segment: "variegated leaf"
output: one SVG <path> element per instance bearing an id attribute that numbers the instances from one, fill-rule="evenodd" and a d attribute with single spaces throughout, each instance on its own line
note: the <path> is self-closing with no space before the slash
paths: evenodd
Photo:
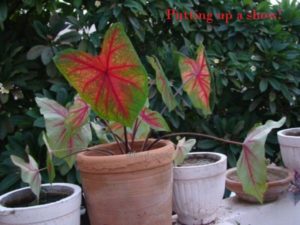
<path id="1" fill-rule="evenodd" d="M 170 129 L 167 123 L 164 119 L 158 112 L 150 110 L 151 109 L 145 108 L 141 111 L 140 116 L 141 120 L 147 124 L 153 129 L 160 131 L 170 131 Z"/>
<path id="2" fill-rule="evenodd" d="M 178 141 L 178 143 L 176 147 L 176 151 L 174 153 L 174 157 L 173 162 L 174 160 L 174 166 L 177 166 L 183 164 L 184 161 L 188 154 L 192 149 L 195 144 L 196 144 L 196 140 L 194 139 L 190 139 L 186 141 L 185 137 L 184 139 L 183 137 L 182 139 Z"/>
<path id="3" fill-rule="evenodd" d="M 181 73 L 182 80 L 184 85 L 184 89 L 187 93 L 194 107 L 201 109 L 206 116 L 211 113 L 210 105 L 211 83 L 211 77 L 209 69 L 207 63 L 204 50 L 204 46 L 202 44 L 198 49 L 197 54 L 197 58 L 196 60 L 186 57 L 181 56 L 179 60 L 179 66 Z"/>
<path id="4" fill-rule="evenodd" d="M 78 97 L 76 97 L 74 103 L 69 110 L 60 105 L 56 101 L 45 98 L 36 98 L 36 101 L 45 119 L 46 128 L 48 140 L 48 144 L 53 151 L 55 156 L 59 158 L 63 158 L 68 164 L 71 169 L 75 161 L 75 157 L 74 153 L 82 149 L 87 147 L 92 138 L 91 129 L 87 119 L 89 111 L 86 107 L 86 104 L 81 102 L 82 100 Z"/>
<path id="5" fill-rule="evenodd" d="M 148 93 L 148 89 L 147 74 L 135 50 L 126 34 L 122 25 L 118 23 L 111 26 L 105 35 L 102 47 L 101 55 L 93 56 L 85 52 L 74 50 L 67 50 L 62 52 L 55 56 L 54 60 L 56 65 L 60 71 L 86 102 L 90 104 L 94 111 L 98 113 L 101 118 L 111 121 L 115 121 L 129 127 L 131 126 L 139 114 L 146 100 Z"/>
<path id="6" fill-rule="evenodd" d="M 266 139 L 268 135 L 272 129 L 281 127 L 285 122 L 287 118 L 283 118 L 279 121 L 268 121 L 263 125 L 257 127 L 252 130 L 247 136 L 243 143 L 243 150 L 239 159 L 237 163 L 237 170 L 238 176 L 241 181 L 243 185 L 243 188 L 246 193 L 256 197 L 258 201 L 263 202 L 263 196 L 267 188 L 267 167 L 265 159 L 265 149 L 264 147 Z"/>
<path id="7" fill-rule="evenodd" d="M 170 111 L 172 111 L 177 105 L 176 99 L 175 98 L 173 94 L 171 89 L 171 85 L 164 72 L 158 59 L 154 56 L 152 57 L 147 57 L 148 62 L 149 62 L 155 71 L 156 73 L 156 84 L 157 88 L 159 91 L 161 93 L 163 102 L 165 103 L 169 110 Z"/>
<path id="8" fill-rule="evenodd" d="M 32 156 L 28 155 L 29 162 L 26 162 L 21 158 L 14 155 L 11 155 L 10 157 L 13 163 L 21 169 L 21 175 L 22 181 L 29 184 L 33 193 L 36 195 L 37 199 L 39 199 L 41 187 L 41 177 L 37 162 L 36 162 Z"/>

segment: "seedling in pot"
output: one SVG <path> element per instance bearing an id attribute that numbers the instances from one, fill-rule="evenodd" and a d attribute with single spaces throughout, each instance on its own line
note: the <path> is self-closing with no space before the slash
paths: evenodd
<path id="1" fill-rule="evenodd" d="M 147 58 L 156 73 L 156 86 L 166 106 L 161 113 L 151 110 L 148 105 L 148 78 L 147 73 L 124 30 L 122 24 L 116 23 L 111 26 L 104 36 L 101 52 L 97 57 L 82 51 L 70 49 L 59 52 L 54 59 L 56 66 L 72 87 L 76 89 L 79 94 L 70 108 L 65 108 L 54 101 L 46 98 L 35 98 L 45 119 L 46 133 L 44 140 L 49 151 L 48 164 L 48 169 L 51 180 L 54 179 L 54 168 L 51 163 L 52 157 L 65 161 L 70 168 L 74 165 L 75 153 L 85 151 L 91 140 L 91 126 L 94 130 L 101 142 L 117 142 L 120 154 L 126 154 L 138 151 L 148 151 L 161 139 L 181 135 L 215 139 L 230 144 L 241 145 L 243 150 L 238 164 L 239 175 L 244 185 L 244 190 L 260 199 L 265 190 L 266 180 L 266 167 L 264 163 L 264 145 L 267 135 L 272 128 L 281 127 L 285 119 L 275 122 L 271 121 L 262 126 L 255 128 L 247 137 L 243 143 L 223 139 L 204 134 L 194 133 L 175 133 L 162 136 L 150 144 L 149 139 L 151 130 L 166 132 L 171 130 L 161 114 L 167 110 L 172 111 L 179 105 L 175 97 L 184 90 L 187 94 L 193 106 L 202 111 L 203 115 L 207 116 L 211 114 L 210 100 L 211 90 L 211 76 L 205 54 L 204 46 L 199 46 L 196 59 L 191 59 L 179 53 L 178 66 L 181 72 L 182 84 L 173 95 L 169 82 L 157 58 L 153 56 Z M 141 149 L 133 149 L 134 144 L 137 139 L 145 139 Z M 89 112 L 91 108 L 97 115 L 95 120 L 89 122 Z M 111 155 L 116 153 L 107 149 L 102 149 L 103 154 Z M 177 157 L 182 157 L 182 153 L 178 152 Z M 38 194 L 38 188 L 35 187 L 35 193 Z M 188 141 L 190 145 L 194 141 Z"/>

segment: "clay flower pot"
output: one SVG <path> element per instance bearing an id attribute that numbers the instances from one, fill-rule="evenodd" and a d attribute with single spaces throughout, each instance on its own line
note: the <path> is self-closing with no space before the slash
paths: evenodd
<path id="1" fill-rule="evenodd" d="M 172 205 L 172 162 L 174 150 L 174 145 L 171 141 L 162 140 L 154 146 L 153 150 L 129 154 L 121 155 L 116 144 L 110 144 L 100 145 L 101 149 L 105 148 L 114 151 L 120 155 L 107 156 L 103 155 L 98 151 L 90 151 L 81 153 L 77 155 L 77 164 L 80 171 L 89 216 L 91 225 L 171 225 Z M 137 141 L 132 148 L 136 150 L 141 149 L 143 141 Z M 89 149 L 98 149 L 99 145 Z"/>
<path id="2" fill-rule="evenodd" d="M 173 210 L 178 214 L 178 222 L 182 224 L 193 225 L 207 224 L 214 221 L 216 217 L 216 212 L 222 200 L 225 189 L 225 176 L 227 164 L 227 157 L 223 154 L 208 152 L 200 152 L 198 153 L 189 153 L 187 160 L 188 159 L 193 159 L 193 162 L 179 166 L 174 168 L 173 203 Z"/>
<path id="3" fill-rule="evenodd" d="M 287 169 L 281 167 L 273 166 L 269 166 L 267 169 L 267 174 L 268 180 L 267 184 L 268 186 L 267 190 L 264 195 L 264 202 L 269 202 L 274 201 L 283 193 L 288 189 L 290 183 L 293 179 L 293 172 Z M 227 171 L 226 176 L 226 188 L 233 192 L 235 192 L 239 199 L 249 202 L 254 203 L 259 203 L 256 198 L 247 194 L 243 191 L 242 185 L 237 176 L 237 172 L 236 168 L 232 168 Z"/>
<path id="4" fill-rule="evenodd" d="M 13 191 L 0 196 L 0 224 L 3 225 L 74 225 L 80 225 L 80 216 L 81 194 L 81 188 L 77 185 L 62 183 L 55 183 L 51 185 L 49 184 L 42 185 L 42 192 L 46 193 L 46 197 L 56 199 L 55 201 L 46 204 L 42 204 L 34 206 L 26 206 L 36 198 L 29 188 L 24 188 Z"/>
<path id="5" fill-rule="evenodd" d="M 278 139 L 280 146 L 282 158 L 285 165 L 288 168 L 299 173 L 300 173 L 300 128 L 292 128 L 288 129 L 282 130 L 277 133 Z"/>

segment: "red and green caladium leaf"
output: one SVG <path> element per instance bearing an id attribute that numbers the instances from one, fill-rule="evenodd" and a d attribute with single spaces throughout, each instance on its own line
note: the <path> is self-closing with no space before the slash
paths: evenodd
<path id="1" fill-rule="evenodd" d="M 237 168 L 238 176 L 242 183 L 244 191 L 249 194 L 257 198 L 261 202 L 263 202 L 263 195 L 267 188 L 267 167 L 265 157 L 265 149 L 264 147 L 266 139 L 270 131 L 273 129 L 281 127 L 285 122 L 287 118 L 283 118 L 276 122 L 271 120 L 262 125 L 255 128 L 248 134 L 243 144 L 243 150 L 239 159 L 237 163 Z"/>
<path id="2" fill-rule="evenodd" d="M 158 112 L 150 110 L 151 109 L 145 108 L 141 111 L 140 116 L 141 120 L 147 124 L 153 129 L 157 130 L 158 131 L 170 131 L 170 129 L 168 125 L 164 119 Z"/>
<path id="3" fill-rule="evenodd" d="M 53 100 L 45 98 L 36 98 L 36 101 L 40 109 L 41 114 L 44 116 L 47 134 L 48 145 L 52 150 L 54 155 L 59 158 L 63 158 L 71 169 L 75 161 L 75 157 L 74 153 L 87 147 L 92 138 L 91 130 L 90 126 L 88 122 L 89 108 L 85 102 L 79 97 L 75 97 L 74 103 L 69 109 L 69 110 L 59 104 Z"/>
<path id="4" fill-rule="evenodd" d="M 41 187 L 41 177 L 37 162 L 34 159 L 34 158 L 29 155 L 28 156 L 29 162 L 25 162 L 22 158 L 12 155 L 10 157 L 13 163 L 21 169 L 21 177 L 22 181 L 29 184 L 32 191 L 36 196 L 38 200 L 39 199 Z"/>
<path id="5" fill-rule="evenodd" d="M 67 50 L 60 53 L 55 56 L 54 61 L 59 70 L 85 101 L 90 104 L 93 110 L 102 118 L 111 121 L 116 121 L 126 126 L 131 127 L 144 105 L 148 94 L 148 89 L 147 74 L 135 50 L 126 34 L 122 25 L 118 23 L 111 26 L 105 35 L 102 47 L 101 55 L 93 56 L 85 52 L 74 50 Z"/>
<path id="6" fill-rule="evenodd" d="M 172 92 L 170 83 L 167 78 L 164 72 L 158 59 L 154 56 L 152 57 L 147 57 L 148 62 L 149 62 L 155 71 L 156 73 L 156 85 L 159 92 L 161 93 L 163 102 L 165 103 L 168 108 L 169 111 L 172 111 L 177 105 L 176 99 L 175 98 Z"/>
<path id="7" fill-rule="evenodd" d="M 204 50 L 204 46 L 202 44 L 197 51 L 197 58 L 196 60 L 186 57 L 180 56 L 179 62 L 179 66 L 183 83 L 183 88 L 187 93 L 194 107 L 201 109 L 205 115 L 211 114 L 210 104 L 211 82 L 211 77 L 207 63 Z"/>

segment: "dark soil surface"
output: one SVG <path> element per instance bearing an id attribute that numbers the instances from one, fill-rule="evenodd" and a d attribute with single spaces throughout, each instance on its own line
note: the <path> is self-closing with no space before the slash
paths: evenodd
<path id="1" fill-rule="evenodd" d="M 186 159 L 185 159 L 183 164 L 180 166 L 197 166 L 210 164 L 215 162 L 219 160 L 211 158 L 207 157 L 209 156 L 204 155 L 194 155 L 190 156 Z"/>
<path id="2" fill-rule="evenodd" d="M 72 190 L 64 188 L 61 188 L 61 190 L 59 190 L 55 187 L 56 188 L 50 188 L 50 186 L 46 188 L 42 188 L 39 203 L 37 200 L 35 196 L 29 189 L 17 192 L 13 195 L 10 195 L 3 199 L 1 203 L 3 206 L 11 208 L 22 207 L 26 207 L 46 204 L 58 201 L 71 195 L 73 192 Z"/>
<path id="3" fill-rule="evenodd" d="M 286 135 L 291 136 L 295 136 L 300 137 L 300 132 L 298 131 L 299 132 L 295 131 L 297 132 L 287 132 Z"/>

